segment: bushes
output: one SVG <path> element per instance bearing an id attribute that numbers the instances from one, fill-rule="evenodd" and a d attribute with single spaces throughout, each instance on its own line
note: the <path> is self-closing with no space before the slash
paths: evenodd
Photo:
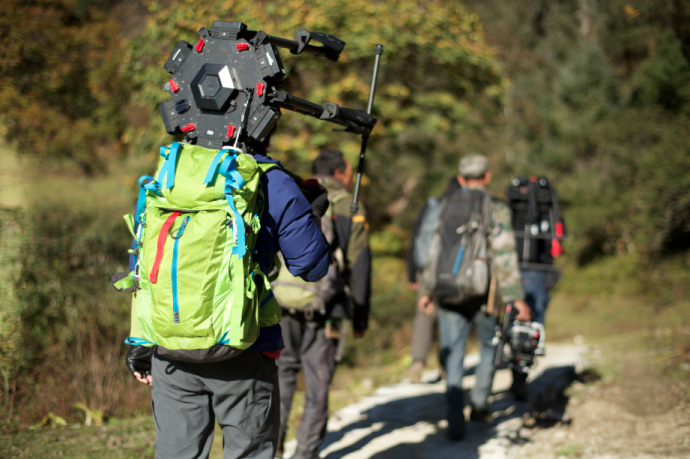
<path id="1" fill-rule="evenodd" d="M 115 293 L 108 283 L 113 272 L 126 270 L 127 252 L 130 238 L 125 226 L 117 216 L 126 213 L 126 206 L 94 199 L 91 204 L 48 202 L 36 205 L 24 212 L 4 213 L 0 219 L 2 258 L 0 328 L 4 343 L 0 356 L 0 366 L 3 378 L 3 410 L 9 419 L 15 415 L 22 421 L 33 420 L 50 411 L 70 416 L 69 407 L 77 401 L 115 415 L 142 407 L 145 392 L 138 388 L 131 390 L 135 382 L 121 363 L 125 347 L 123 343 L 129 332 L 129 297 Z"/>

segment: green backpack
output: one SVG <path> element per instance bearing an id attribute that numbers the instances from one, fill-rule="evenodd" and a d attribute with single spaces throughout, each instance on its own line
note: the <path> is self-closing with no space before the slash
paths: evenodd
<path id="1" fill-rule="evenodd" d="M 131 336 L 125 341 L 131 345 L 158 346 L 159 355 L 194 361 L 213 361 L 228 358 L 252 345 L 257 338 L 261 328 L 276 325 L 281 319 L 280 310 L 270 288 L 269 281 L 253 255 L 264 206 L 264 199 L 259 176 L 277 165 L 256 162 L 253 157 L 235 149 L 210 150 L 197 146 L 175 143 L 170 147 L 161 147 L 161 156 L 155 177 L 145 176 L 139 180 L 140 190 L 136 216 L 128 215 L 124 217 L 135 240 L 135 247 L 132 252 L 135 258 L 134 271 L 115 286 L 120 289 L 136 286 L 133 297 Z M 258 289 L 254 279 L 258 276 L 263 277 L 263 287 Z"/>
<path id="2" fill-rule="evenodd" d="M 298 277 L 293 276 L 287 269 L 283 260 L 279 259 L 281 265 L 276 279 L 272 280 L 271 287 L 279 305 L 292 312 L 299 310 L 309 315 L 315 312 L 325 315 L 327 306 L 330 300 L 348 290 L 347 283 L 342 274 L 345 268 L 344 253 L 337 243 L 333 222 L 333 209 L 336 203 L 349 196 L 345 190 L 338 190 L 327 194 L 330 204 L 328 209 L 321 219 L 321 229 L 329 246 L 332 255 L 328 273 L 325 277 L 316 282 L 308 282 Z"/>

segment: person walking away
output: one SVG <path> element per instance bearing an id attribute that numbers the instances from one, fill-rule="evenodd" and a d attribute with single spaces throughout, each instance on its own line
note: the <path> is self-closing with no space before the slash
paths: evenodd
<path id="1" fill-rule="evenodd" d="M 216 420 L 223 431 L 224 459 L 247 458 L 273 459 L 277 445 L 280 424 L 278 371 L 275 361 L 283 347 L 280 324 L 260 329 L 259 336 L 254 344 L 246 350 L 237 352 L 225 360 L 196 362 L 170 358 L 159 355 L 160 349 L 135 345 L 131 347 L 126 359 L 127 366 L 138 380 L 152 387 L 152 402 L 156 431 L 156 457 L 170 459 L 208 458 L 213 439 L 214 425 Z M 261 270 L 267 274 L 272 267 L 275 252 L 280 251 L 290 273 L 307 281 L 316 281 L 326 275 L 329 263 L 327 244 L 312 215 L 312 208 L 295 181 L 279 167 L 272 167 L 260 176 L 264 199 L 264 207 L 254 253 Z M 278 161 L 256 153 L 253 157 L 257 163 L 274 163 L 279 166 Z M 256 291 L 263 291 L 263 283 L 257 280 Z"/>
<path id="2" fill-rule="evenodd" d="M 422 290 L 418 306 L 424 312 L 430 315 L 438 303 L 440 342 L 447 375 L 447 438 L 452 441 L 459 441 L 465 436 L 466 424 L 463 412 L 465 403 L 462 382 L 464 374 L 463 364 L 467 339 L 471 326 L 475 328 L 480 346 L 480 362 L 476 369 L 476 383 L 470 392 L 471 420 L 491 421 L 488 402 L 494 375 L 493 362 L 496 347 L 492 344 L 497 318 L 487 311 L 488 286 L 491 275 L 496 275 L 500 292 L 505 303 L 513 303 L 518 312 L 517 320 L 530 320 L 530 309 L 525 302 L 521 284 L 510 211 L 506 204 L 489 196 L 485 190 L 491 179 L 487 157 L 480 155 L 467 155 L 460 160 L 457 180 L 460 188 L 449 191 L 443 197 L 439 224 L 422 285 Z"/>
<path id="3" fill-rule="evenodd" d="M 550 299 L 549 291 L 555 286 L 559 278 L 559 270 L 553 266 L 554 260 L 562 254 L 560 241 L 565 235 L 565 228 L 555 190 L 546 178 L 533 176 L 529 178 L 515 178 L 506 190 L 506 202 L 511 207 L 513 227 L 516 233 L 516 245 L 525 299 L 532 312 L 532 321 L 545 325 L 545 315 Z M 523 401 L 527 400 L 527 374 L 514 370 L 511 391 L 517 400 Z"/>
<path id="4" fill-rule="evenodd" d="M 281 405 L 281 431 L 277 457 L 282 457 L 283 448 L 298 372 L 303 371 L 306 389 L 304 410 L 297 434 L 297 448 L 294 459 L 312 459 L 318 457 L 318 448 L 325 438 L 328 416 L 328 391 L 334 373 L 338 340 L 343 338 L 345 321 L 351 317 L 355 336 L 361 338 L 367 329 L 370 304 L 371 260 L 368 239 L 368 227 L 364 207 L 360 204 L 358 213 L 352 215 L 349 210 L 352 197 L 349 188 L 353 175 L 351 166 L 339 150 L 323 150 L 313 162 L 314 177 L 328 192 L 330 207 L 321 221 L 322 229 L 329 243 L 333 260 L 327 276 L 317 283 L 307 284 L 293 278 L 283 270 L 272 286 L 283 313 L 282 329 L 285 348 L 278 363 Z"/>

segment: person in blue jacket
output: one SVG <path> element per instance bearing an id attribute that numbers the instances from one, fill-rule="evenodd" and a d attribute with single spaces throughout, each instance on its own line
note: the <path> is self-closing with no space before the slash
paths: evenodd
<path id="1" fill-rule="evenodd" d="M 153 387 L 152 402 L 156 431 L 156 456 L 175 459 L 208 457 L 212 443 L 215 417 L 224 434 L 224 455 L 225 459 L 245 457 L 273 459 L 280 429 L 280 408 L 278 376 L 275 360 L 284 347 L 280 324 L 262 329 L 259 338 L 249 349 L 228 360 L 199 363 L 166 360 L 154 354 L 152 347 L 132 346 L 126 358 L 127 366 L 138 380 Z M 295 181 L 280 168 L 272 168 L 260 177 L 265 197 L 265 206 L 254 254 L 263 272 L 271 272 L 275 251 L 281 251 L 288 269 L 292 274 L 310 282 L 317 281 L 326 275 L 330 261 L 326 242 L 314 219 L 324 214 L 328 205 L 326 193 L 309 202 Z M 259 163 L 278 162 L 266 156 L 257 154 L 253 156 Z"/>

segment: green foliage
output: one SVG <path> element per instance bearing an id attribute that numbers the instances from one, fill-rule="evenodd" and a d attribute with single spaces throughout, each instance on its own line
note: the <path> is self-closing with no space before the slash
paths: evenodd
<path id="1" fill-rule="evenodd" d="M 102 180 L 96 184 L 74 183 L 75 188 L 57 196 L 47 197 L 21 212 L 2 213 L 0 222 L 3 265 L 11 263 L 1 274 L 2 306 L 0 310 L 0 331 L 4 342 L 0 355 L 0 368 L 3 378 L 3 404 L 0 409 L 7 414 L 8 421 L 18 414 L 22 420 L 37 419 L 51 411 L 60 416 L 76 418 L 78 413 L 69 407 L 76 401 L 82 401 L 94 412 L 102 410 L 110 414 L 130 412 L 140 408 L 144 393 L 121 363 L 125 340 L 129 331 L 129 296 L 115 293 L 109 284 L 112 273 L 127 270 L 127 249 L 132 239 L 119 216 L 131 210 L 127 197 L 113 191 L 121 188 L 119 184 Z"/>
<path id="2" fill-rule="evenodd" d="M 239 20 L 278 36 L 289 37 L 300 27 L 331 33 L 348 42 L 339 63 L 281 52 L 290 76 L 285 90 L 318 103 L 329 101 L 356 108 L 366 107 L 376 42 L 385 45 L 373 114 L 380 120 L 371 138 L 363 193 L 373 226 L 374 288 L 371 329 L 364 339 L 352 342 L 347 362 L 383 363 L 395 360 L 408 343 L 415 294 L 406 289 L 403 256 L 408 230 L 427 196 L 441 194 L 461 155 L 477 151 L 489 155 L 494 173 L 493 191 L 499 192 L 513 175 L 545 175 L 555 184 L 566 211 L 571 259 L 588 267 L 568 273 L 561 287 L 573 305 L 594 315 L 572 315 L 558 337 L 596 322 L 610 334 L 621 326 L 637 330 L 653 306 L 659 320 L 673 321 L 661 313 L 679 297 L 687 296 L 687 261 L 677 253 L 690 249 L 690 4 L 673 0 L 579 0 L 507 2 L 497 0 L 368 2 L 364 0 L 295 0 L 150 2 L 146 29 L 123 45 L 116 25 L 104 14 L 113 2 L 98 0 L 8 0 L 0 24 L 4 47 L 0 51 L 0 134 L 14 141 L 23 154 L 69 160 L 90 175 L 110 167 L 119 171 L 113 183 L 70 179 L 43 183 L 39 204 L 30 200 L 21 212 L 0 212 L 0 371 L 4 414 L 16 412 L 18 404 L 36 421 L 49 412 L 76 419 L 73 402 L 112 414 L 137 410 L 146 396 L 120 363 L 129 314 L 127 297 L 114 295 L 107 282 L 114 271 L 124 270 L 129 236 L 119 216 L 129 210 L 135 178 L 152 170 L 159 145 L 169 143 L 156 106 L 165 98 L 159 84 L 168 78 L 162 66 L 179 39 L 196 43 L 198 29 L 217 20 Z M 339 148 L 356 164 L 360 138 L 332 131 L 332 124 L 286 112 L 272 140 L 272 154 L 297 173 L 308 173 L 310 160 L 324 147 Z M 627 298 L 646 295 L 630 318 Z"/>
<path id="3" fill-rule="evenodd" d="M 690 108 L 690 78 L 688 21 L 690 9 L 679 2 L 567 0 L 562 2 L 511 3 L 487 2 L 477 6 L 490 38 L 494 39 L 498 55 L 513 83 L 508 92 L 504 119 L 496 126 L 494 150 L 504 149 L 507 167 L 499 169 L 498 179 L 502 180 L 507 174 L 547 176 L 556 187 L 566 209 L 565 216 L 574 241 L 569 248 L 576 252 L 578 262 L 583 264 L 603 255 L 641 251 L 650 260 L 659 260 L 659 256 L 690 248 L 690 163 L 688 159 Z"/>
<path id="4" fill-rule="evenodd" d="M 0 339 L 3 344 L 0 348 L 0 371 L 2 400 L 0 404 L 0 413 L 3 413 L 8 420 L 12 417 L 15 407 L 16 380 L 21 364 L 24 360 L 21 335 L 21 324 L 16 293 L 16 283 L 20 266 L 22 241 L 20 227 L 17 216 L 14 212 L 0 211 L 0 259 L 2 263 L 0 267 L 0 305 Z"/>
<path id="5" fill-rule="evenodd" d="M 96 173 L 103 169 L 108 158 L 120 152 L 118 139 L 123 127 L 122 106 L 127 102 L 120 71 L 121 53 L 118 27 L 103 14 L 104 3 L 97 0 L 32 0 L 5 0 L 3 4 L 3 13 L 0 17 L 0 35 L 4 38 L 0 56 L 0 120 L 3 124 L 1 134 L 7 139 L 15 142 L 20 152 L 41 157 L 46 160 L 67 158 L 75 162 L 87 173 Z"/>
<path id="6" fill-rule="evenodd" d="M 335 34 L 346 42 L 345 51 L 337 63 L 304 55 L 293 57 L 281 50 L 289 75 L 287 91 L 317 103 L 332 101 L 347 107 L 365 108 L 368 98 L 375 43 L 383 43 L 384 47 L 374 113 L 380 120 L 371 137 L 365 188 L 377 191 L 364 193 L 374 223 L 398 217 L 386 209 L 391 197 L 399 194 L 411 174 L 422 179 L 408 193 L 416 199 L 415 204 L 423 202 L 420 191 L 436 185 L 439 177 L 445 178 L 449 164 L 454 167 L 458 153 L 473 147 L 460 142 L 461 133 L 471 129 L 483 120 L 485 112 L 496 115 L 505 83 L 486 44 L 480 22 L 459 3 L 433 0 L 420 3 L 401 0 L 387 2 L 317 0 L 308 4 L 295 0 L 267 1 L 193 1 L 176 3 L 166 8 L 159 3 L 150 3 L 152 17 L 145 32 L 128 45 L 126 76 L 140 89 L 135 98 L 152 111 L 153 135 L 166 142 L 156 106 L 165 96 L 159 85 L 169 77 L 161 66 L 178 41 L 196 42 L 198 28 L 211 25 L 214 19 L 241 20 L 254 30 L 262 27 L 269 34 L 290 38 L 299 27 Z M 304 116 L 285 114 L 272 141 L 272 154 L 298 173 L 308 172 L 310 162 L 323 147 L 339 147 L 354 164 L 357 160 L 360 139 L 350 134 L 332 133 L 332 125 Z M 150 142 L 143 128 L 131 138 Z M 401 219 L 410 224 L 415 215 L 402 214 Z"/>
<path id="7" fill-rule="evenodd" d="M 363 338 L 348 340 L 348 351 L 344 356 L 345 363 L 352 365 L 379 365 L 392 363 L 401 357 L 401 352 L 409 346 L 411 337 L 411 327 L 415 312 L 415 293 L 407 288 L 405 261 L 399 258 L 381 255 L 373 259 L 373 277 L 375 281 L 371 303 L 369 328 Z"/>

